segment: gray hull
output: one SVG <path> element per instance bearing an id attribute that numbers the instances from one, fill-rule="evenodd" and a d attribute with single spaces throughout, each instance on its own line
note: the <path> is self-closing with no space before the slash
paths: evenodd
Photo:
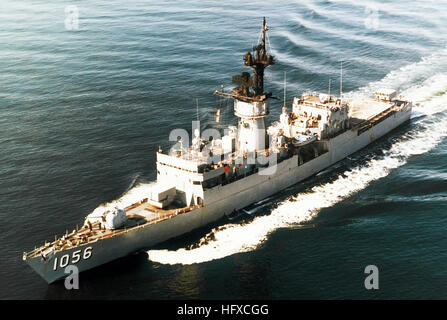
<path id="1" fill-rule="evenodd" d="M 410 119 L 412 105 L 392 115 L 359 135 L 357 129 L 347 131 L 327 141 L 329 151 L 306 163 L 298 166 L 298 156 L 294 156 L 277 164 L 276 171 L 273 175 L 265 175 L 253 174 L 242 179 L 226 185 L 222 185 L 206 190 L 206 196 L 207 202 L 202 207 L 157 223 L 140 226 L 109 238 L 99 240 L 67 250 L 60 251 L 45 260 L 40 256 L 26 259 L 27 263 L 49 283 L 54 282 L 67 276 L 64 272 L 65 266 L 61 261 L 76 265 L 81 272 L 130 254 L 141 249 L 145 249 L 167 240 L 184 234 L 218 220 L 224 216 L 274 194 L 315 174 L 361 149 Z"/>

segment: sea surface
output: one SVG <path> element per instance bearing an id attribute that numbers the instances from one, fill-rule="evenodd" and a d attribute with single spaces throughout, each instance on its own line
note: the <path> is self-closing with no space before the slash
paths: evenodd
<path id="1" fill-rule="evenodd" d="M 447 299 L 447 9 L 446 1 L 264 1 L 201 1 L 1 0 L 0 9 L 0 299 L 430 299 Z M 222 127 L 237 123 L 230 102 L 222 104 L 220 124 L 215 124 L 215 112 L 222 102 L 211 93 L 218 88 L 232 88 L 231 76 L 248 70 L 241 57 L 258 41 L 263 15 L 269 27 L 268 47 L 278 62 L 266 70 L 266 88 L 282 98 L 284 71 L 287 77 L 287 103 L 304 91 L 324 91 L 339 95 L 341 60 L 343 64 L 343 94 L 369 97 L 380 87 L 396 89 L 415 104 L 411 121 L 361 151 L 317 175 L 244 210 L 234 220 L 225 219 L 180 238 L 81 274 L 79 290 L 66 290 L 62 281 L 49 286 L 22 261 L 22 253 L 81 225 L 86 215 L 116 203 L 123 204 L 145 197 L 156 176 L 155 154 L 159 147 L 169 148 L 169 134 L 174 128 L 189 128 L 196 117 L 196 100 L 202 127 Z M 379 290 L 365 290 L 365 266 L 376 265 L 379 271 Z M 283 101 L 273 101 L 267 123 L 278 119 Z"/>

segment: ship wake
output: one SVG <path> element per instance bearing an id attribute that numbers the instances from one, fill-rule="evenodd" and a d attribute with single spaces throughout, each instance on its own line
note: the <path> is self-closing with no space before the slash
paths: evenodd
<path id="1" fill-rule="evenodd" d="M 370 94 L 378 86 L 386 85 L 391 88 L 404 87 L 403 79 L 408 79 L 407 89 L 402 91 L 405 98 L 411 99 L 414 103 L 413 113 L 418 113 L 418 117 L 413 119 L 412 129 L 395 140 L 389 149 L 383 151 L 383 155 L 379 156 L 350 169 L 341 174 L 332 181 L 314 187 L 306 192 L 299 193 L 281 202 L 270 214 L 256 217 L 248 223 L 242 224 L 228 224 L 214 229 L 191 248 L 181 248 L 177 250 L 148 250 L 149 260 L 164 264 L 188 264 L 201 263 L 223 258 L 234 254 L 246 252 L 256 249 L 267 239 L 269 234 L 280 228 L 285 228 L 298 225 L 314 218 L 320 210 L 330 207 L 357 192 L 367 187 L 370 183 L 388 175 L 390 171 L 404 165 L 410 157 L 428 152 L 441 142 L 447 135 L 447 115 L 445 111 L 447 106 L 447 73 L 439 73 L 421 82 L 417 78 L 428 71 L 422 66 L 427 66 L 427 58 L 421 62 L 392 72 L 379 82 L 372 84 L 367 88 L 361 88 L 355 94 L 366 94 L 369 88 Z M 411 70 L 419 74 L 409 77 L 404 74 Z M 421 84 L 413 85 L 416 78 Z"/>
<path id="2" fill-rule="evenodd" d="M 138 202 L 147 197 L 148 194 L 150 194 L 151 189 L 155 186 L 156 182 L 152 182 L 148 183 L 139 183 L 134 187 L 127 190 L 121 197 L 116 200 L 106 203 L 102 204 L 93 210 L 87 217 L 96 217 L 101 216 L 107 211 L 113 211 L 116 207 L 120 208 L 124 208 Z M 135 177 L 130 185 L 135 185 L 137 177 Z"/>

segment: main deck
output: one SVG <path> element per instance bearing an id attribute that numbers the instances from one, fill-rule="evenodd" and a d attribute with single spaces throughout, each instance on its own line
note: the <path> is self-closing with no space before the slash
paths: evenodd
<path id="1" fill-rule="evenodd" d="M 125 225 L 120 228 L 114 229 L 107 229 L 101 226 L 101 222 L 87 223 L 79 229 L 76 229 L 69 233 L 68 232 L 59 238 L 55 237 L 55 241 L 47 242 L 42 246 L 34 249 L 33 251 L 23 254 L 24 260 L 40 255 L 47 256 L 53 253 L 74 248 L 79 246 L 88 244 L 93 242 L 125 233 L 136 229 L 145 227 L 193 210 L 202 206 L 196 205 L 179 208 L 172 206 L 165 209 L 157 208 L 148 203 L 148 199 L 146 198 L 138 202 L 133 204 L 125 208 L 127 219 Z"/>

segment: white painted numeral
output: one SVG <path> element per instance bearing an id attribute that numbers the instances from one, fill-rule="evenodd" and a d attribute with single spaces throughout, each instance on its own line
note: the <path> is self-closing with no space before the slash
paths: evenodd
<path id="1" fill-rule="evenodd" d="M 72 254 L 72 259 L 71 263 L 74 264 L 78 262 L 80 260 L 81 256 L 80 257 L 81 250 L 76 250 L 78 251 L 74 251 Z"/>
<path id="2" fill-rule="evenodd" d="M 70 256 L 67 254 L 61 257 L 59 266 L 62 268 L 66 267 L 68 265 Z"/>
<path id="3" fill-rule="evenodd" d="M 91 253 L 92 247 L 87 247 L 84 251 L 83 255 L 83 259 L 85 260 L 90 258 L 92 253 L 92 251 Z"/>
<path id="4" fill-rule="evenodd" d="M 55 271 L 56 270 L 58 266 L 62 268 L 64 268 L 69 264 L 70 260 L 70 254 L 66 254 L 61 257 L 60 258 L 59 263 L 58 264 L 58 259 L 56 256 L 54 259 L 53 270 Z M 81 254 L 82 250 L 77 250 L 72 253 L 71 260 L 71 264 L 75 264 L 79 262 L 81 259 Z M 86 260 L 90 258 L 92 254 L 92 247 L 89 247 L 85 248 L 82 254 L 82 260 Z"/>

